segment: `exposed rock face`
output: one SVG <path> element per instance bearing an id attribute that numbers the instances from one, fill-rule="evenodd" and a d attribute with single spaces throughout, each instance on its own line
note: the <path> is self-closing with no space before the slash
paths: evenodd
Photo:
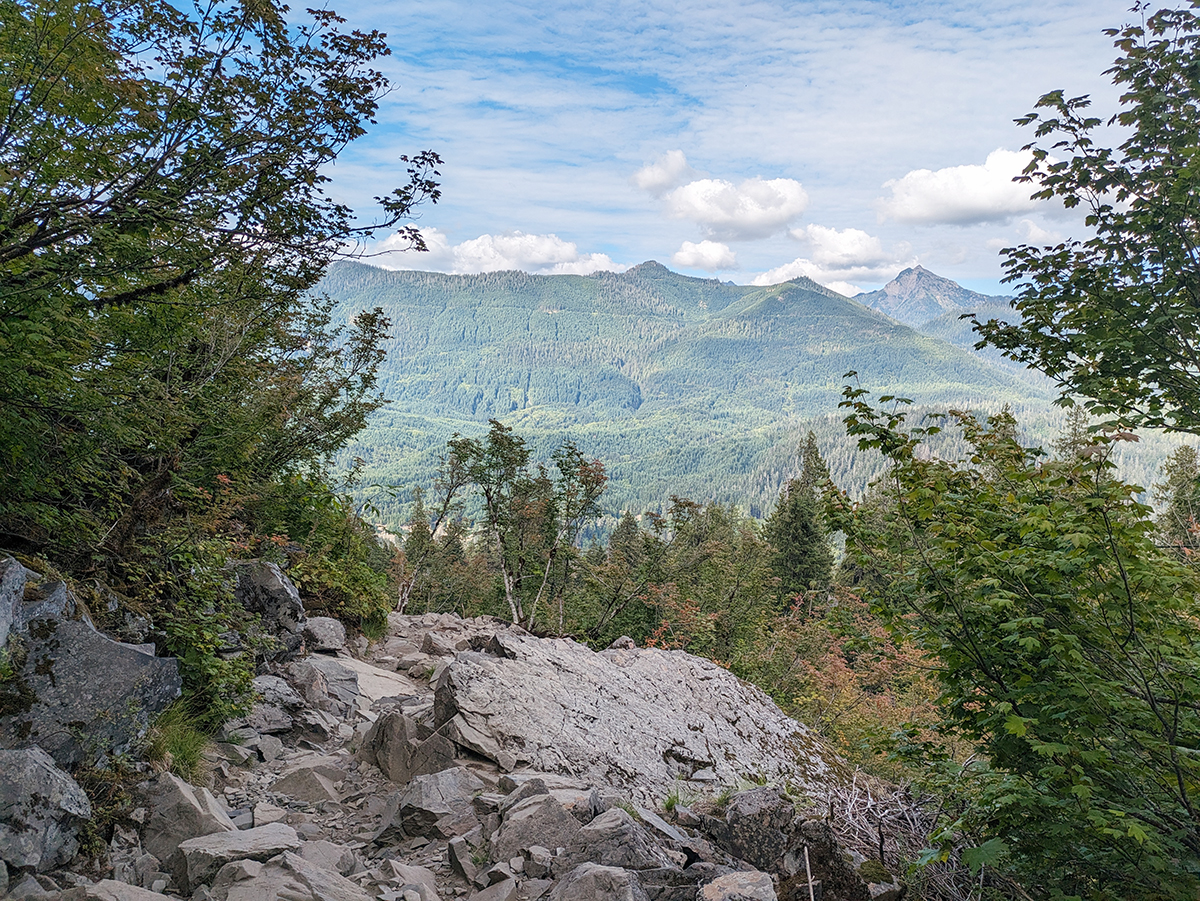
<path id="1" fill-rule="evenodd" d="M 234 597 L 247 611 L 260 615 L 264 629 L 277 638 L 282 646 L 277 656 L 284 659 L 294 656 L 303 644 L 302 632 L 306 622 L 306 617 L 299 593 L 295 586 L 276 564 L 259 561 L 235 561 L 228 565 L 234 579 Z"/>
<path id="2" fill-rule="evenodd" d="M 145 733 L 152 718 L 180 695 L 181 681 L 176 660 L 156 657 L 141 648 L 116 642 L 95 631 L 87 622 L 39 617 L 28 622 L 26 658 L 15 680 L 27 702 L 26 707 L 0 719 L 0 745 L 11 747 L 31 742 L 45 749 L 61 766 L 71 766 L 103 755 L 127 751 L 135 740 Z"/>
<path id="3" fill-rule="evenodd" d="M 839 767 L 805 727 L 787 717 L 762 693 L 711 662 L 677 651 L 614 649 L 598 654 L 570 640 L 553 640 L 497 631 L 480 651 L 459 653 L 439 677 L 435 701 L 436 728 L 456 743 L 499 763 L 507 759 L 542 772 L 561 773 L 596 784 L 608 784 L 651 804 L 664 797 L 680 782 L 734 784 L 744 779 L 767 780 L 816 794 L 829 780 L 843 778 Z"/>
<path id="4" fill-rule="evenodd" d="M 34 897 L 72 886 L 78 901 L 150 901 L 191 896 L 194 901 L 547 901 L 807 901 L 808 891 L 796 850 L 809 845 L 825 901 L 896 901 L 904 891 L 878 864 L 843 851 L 821 821 L 807 820 L 788 794 L 772 786 L 735 794 L 724 805 L 656 812 L 654 801 L 667 797 L 662 781 L 686 762 L 718 772 L 744 772 L 739 754 L 758 765 L 777 748 L 785 749 L 774 770 L 792 776 L 839 772 L 835 756 L 728 674 L 686 655 L 639 651 L 626 643 L 599 656 L 571 642 L 538 640 L 495 620 L 390 616 L 391 634 L 363 660 L 315 655 L 281 664 L 254 681 L 262 696 L 254 715 L 227 726 L 207 754 L 212 769 L 212 792 L 163 774 L 142 785 L 132 822 L 116 826 L 109 850 L 110 880 L 99 883 L 72 871 L 32 875 L 27 864 L 0 865 L 0 887 L 11 872 L 13 898 Z M 722 786 L 685 767 L 696 791 L 713 798 Z M 465 702 L 499 695 L 506 694 L 486 716 Z M 820 782 L 792 783 L 819 796 Z M 45 855 L 60 866 L 71 848 Z M 517 727 L 508 730 L 500 716 L 506 710 Z M 717 702 L 724 692 L 741 710 Z M 819 768 L 808 753 L 828 761 Z"/>
<path id="5" fill-rule="evenodd" d="M 31 868 L 42 873 L 70 861 L 77 851 L 77 831 L 82 822 L 91 817 L 91 806 L 84 792 L 70 776 L 58 768 L 51 757 L 42 749 L 34 748 L 0 751 L 0 860 L 10 869 Z"/>

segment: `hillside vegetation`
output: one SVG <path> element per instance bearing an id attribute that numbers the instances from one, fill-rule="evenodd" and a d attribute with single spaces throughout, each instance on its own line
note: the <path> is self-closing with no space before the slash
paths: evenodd
<path id="1" fill-rule="evenodd" d="M 378 379 L 391 404 L 375 414 L 348 452 L 365 460 L 364 481 L 402 485 L 397 501 L 376 497 L 386 520 L 396 523 L 412 485 L 431 485 L 440 452 L 452 434 L 480 435 L 489 419 L 500 418 L 545 452 L 568 436 L 586 453 L 606 461 L 611 475 L 608 503 L 619 509 L 666 511 L 671 494 L 747 504 L 762 516 L 793 468 L 796 450 L 808 429 L 816 430 L 835 477 L 859 491 L 877 471 L 878 458 L 857 454 L 834 416 L 847 371 L 856 369 L 862 382 L 885 393 L 906 394 L 925 403 L 999 409 L 1005 402 L 1036 427 L 1049 419 L 1047 385 L 1016 369 L 994 366 L 974 353 L 927 336 L 804 278 L 761 289 L 681 276 L 653 262 L 623 272 L 578 276 L 537 276 L 513 271 L 464 276 L 387 270 L 339 262 L 320 283 L 344 321 L 363 308 L 380 307 L 393 324 Z"/>

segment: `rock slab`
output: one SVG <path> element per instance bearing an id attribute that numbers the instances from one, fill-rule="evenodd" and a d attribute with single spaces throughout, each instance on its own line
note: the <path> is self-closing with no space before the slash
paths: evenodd
<path id="1" fill-rule="evenodd" d="M 77 829 L 92 813 L 87 797 L 75 781 L 56 766 L 52 758 L 39 747 L 0 751 L 0 860 L 10 869 L 31 868 L 39 872 L 45 872 L 69 862 L 78 849 Z"/>

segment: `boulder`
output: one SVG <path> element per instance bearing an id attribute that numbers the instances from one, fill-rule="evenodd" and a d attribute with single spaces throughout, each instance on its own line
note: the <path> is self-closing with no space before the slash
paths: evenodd
<path id="1" fill-rule="evenodd" d="M 294 829 L 280 822 L 241 831 L 222 832 L 186 840 L 178 846 L 185 862 L 185 889 L 190 892 L 200 885 L 210 882 L 220 869 L 228 863 L 247 860 L 261 862 L 287 851 L 297 851 L 301 841 Z"/>
<path id="2" fill-rule="evenodd" d="M 469 901 L 515 901 L 519 896 L 519 886 L 517 881 L 509 879 L 497 883 L 470 895 Z"/>
<path id="3" fill-rule="evenodd" d="M 11 683 L 24 702 L 0 719 L 0 746 L 15 747 L 35 743 L 48 752 L 60 766 L 71 767 L 107 755 L 125 753 L 148 730 L 150 721 L 180 695 L 181 683 L 177 660 L 150 656 L 141 649 L 106 638 L 84 621 L 38 617 L 27 622 L 25 659 Z"/>
<path id="4" fill-rule="evenodd" d="M 510 809 L 493 841 L 492 855 L 494 860 L 506 860 L 520 855 L 526 850 L 539 845 L 552 851 L 569 846 L 582 829 L 577 819 L 568 812 L 550 795 L 529 798 Z"/>
<path id="5" fill-rule="evenodd" d="M 460 745 L 499 763 L 507 755 L 537 771 L 569 774 L 589 785 L 610 785 L 649 807 L 684 783 L 701 785 L 767 779 L 820 797 L 828 783 L 845 777 L 844 764 L 808 729 L 785 715 L 766 695 L 715 664 L 679 651 L 627 648 L 597 653 L 568 639 L 541 639 L 498 628 L 487 642 L 472 641 L 484 650 L 460 651 L 437 679 L 433 727 Z"/>
<path id="6" fill-rule="evenodd" d="M 73 888 L 61 894 L 61 901 L 170 901 L 165 895 L 115 880 L 105 879 L 93 885 Z"/>
<path id="7" fill-rule="evenodd" d="M 0 649 L 5 649 L 10 631 L 17 621 L 18 606 L 23 601 L 25 584 L 32 574 L 12 557 L 0 556 Z"/>
<path id="8" fill-rule="evenodd" d="M 421 901 L 441 901 L 436 886 L 436 875 L 426 867 L 406 865 L 394 860 L 388 860 L 381 864 L 380 871 L 388 883 L 391 890 L 404 898 L 406 892 L 415 891 Z"/>
<path id="9" fill-rule="evenodd" d="M 189 839 L 212 834 L 235 831 L 236 827 L 223 808 L 206 788 L 195 788 L 171 773 L 163 773 L 142 787 L 143 802 L 148 811 L 143 846 L 148 853 L 159 859 L 180 885 L 186 879 L 186 865 L 179 848 L 180 844 Z"/>
<path id="10" fill-rule="evenodd" d="M 639 870 L 669 867 L 675 863 L 655 842 L 650 833 L 621 808 L 613 808 L 599 816 L 577 833 L 555 864 L 556 872 L 568 870 L 586 862 L 630 870 Z"/>
<path id="11" fill-rule="evenodd" d="M 389 711 L 378 718 L 367 733 L 358 754 L 359 759 L 378 766 L 389 779 L 400 784 L 407 784 L 416 776 L 432 774 L 455 767 L 456 746 L 443 736 L 422 730 L 414 719 L 401 711 Z"/>
<path id="12" fill-rule="evenodd" d="M 650 901 L 635 873 L 619 868 L 602 866 L 592 863 L 585 863 L 575 868 L 560 881 L 549 894 L 548 901 Z"/>
<path id="13" fill-rule="evenodd" d="M 729 873 L 721 876 L 701 887 L 697 896 L 697 901 L 777 901 L 777 896 L 771 876 L 766 873 L 757 871 L 747 871 Z"/>
<path id="14" fill-rule="evenodd" d="M 796 813 L 794 803 L 788 799 L 778 787 L 767 786 L 734 794 L 727 803 L 725 820 L 726 828 L 721 845 L 727 852 L 759 869 L 778 872 L 780 860 L 788 850 L 790 844 L 789 833 Z"/>
<path id="15" fill-rule="evenodd" d="M 77 830 L 93 814 L 87 796 L 71 777 L 56 766 L 54 760 L 40 747 L 0 751 L 0 860 L 11 869 L 31 868 L 39 872 L 45 872 L 70 861 L 78 849 Z"/>
<path id="16" fill-rule="evenodd" d="M 309 617 L 302 630 L 306 647 L 310 652 L 325 653 L 336 653 L 344 649 L 346 642 L 346 630 L 344 625 L 336 619 L 329 617 Z"/>
<path id="17" fill-rule="evenodd" d="M 303 768 L 282 777 L 271 784 L 270 791 L 305 803 L 314 804 L 329 801 L 337 802 L 340 798 L 339 793 L 330 778 L 313 768 Z"/>
<path id="18" fill-rule="evenodd" d="M 209 895 L 211 901 L 269 901 L 284 899 L 291 901 L 372 901 L 371 897 L 359 886 L 338 873 L 321 867 L 305 859 L 298 854 L 285 851 L 278 856 L 264 863 L 251 860 L 241 860 L 227 864 L 216 873 Z"/>
<path id="19" fill-rule="evenodd" d="M 295 586 L 276 564 L 256 560 L 231 562 L 227 567 L 234 583 L 234 596 L 244 609 L 260 616 L 263 627 L 280 642 L 281 648 L 275 656 L 279 659 L 287 659 L 296 655 L 303 645 L 302 630 L 307 620 L 299 593 Z"/>
<path id="20" fill-rule="evenodd" d="M 465 768 L 455 768 L 431 775 L 417 776 L 405 789 L 391 796 L 377 840 L 399 834 L 405 836 L 434 836 L 449 838 L 469 832 L 478 822 L 471 803 L 473 796 L 485 789 L 483 782 Z"/>
<path id="21" fill-rule="evenodd" d="M 297 853 L 307 861 L 324 869 L 335 871 L 344 876 L 348 876 L 355 871 L 358 865 L 358 859 L 350 848 L 324 840 L 304 841 Z"/>

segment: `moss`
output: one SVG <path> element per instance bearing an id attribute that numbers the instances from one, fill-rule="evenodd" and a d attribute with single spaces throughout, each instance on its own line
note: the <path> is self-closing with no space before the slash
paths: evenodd
<path id="1" fill-rule="evenodd" d="M 891 872 L 887 870 L 881 862 L 873 859 L 867 859 L 858 868 L 858 875 L 866 882 L 872 884 L 884 884 L 894 882 L 894 877 Z"/>

